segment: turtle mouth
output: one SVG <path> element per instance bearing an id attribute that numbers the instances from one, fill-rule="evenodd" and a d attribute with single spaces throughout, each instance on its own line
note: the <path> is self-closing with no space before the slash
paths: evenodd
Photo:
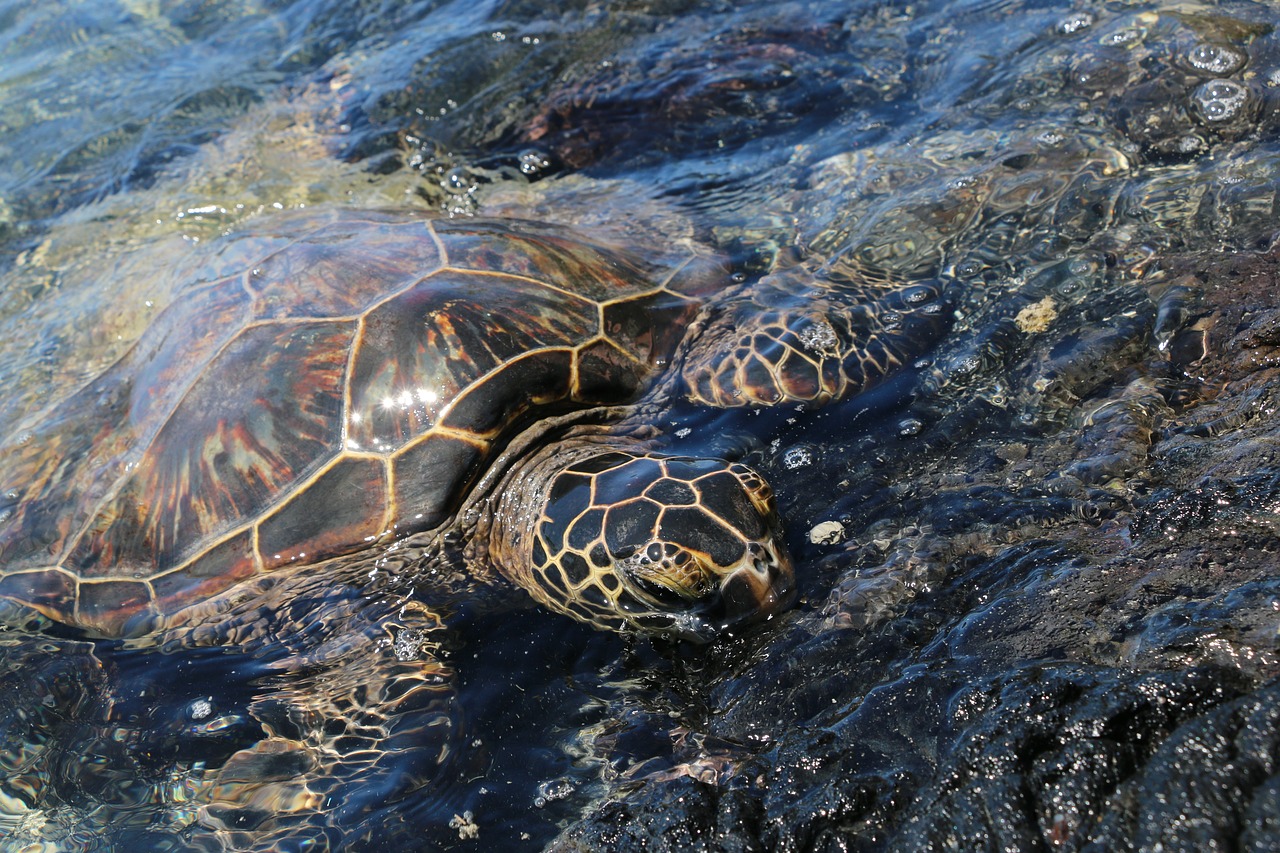
<path id="1" fill-rule="evenodd" d="M 656 605 L 656 611 L 635 621 L 640 627 L 697 642 L 709 642 L 752 624 L 767 620 L 790 607 L 796 599 L 795 577 L 791 559 L 783 548 L 773 543 L 753 543 L 742 560 L 732 567 L 706 570 L 708 592 L 696 596 L 677 590 L 637 573 L 623 572 L 624 583 L 636 598 Z"/>

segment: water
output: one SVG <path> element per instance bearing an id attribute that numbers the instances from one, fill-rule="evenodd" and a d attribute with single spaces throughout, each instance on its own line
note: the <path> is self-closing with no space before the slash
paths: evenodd
<path id="1" fill-rule="evenodd" d="M 0 384 L 4 445 L 22 446 L 44 412 L 116 361 L 190 280 L 212 280 L 243 263 L 218 237 L 304 206 L 413 207 L 446 215 L 510 214 L 619 229 L 641 250 L 677 232 L 724 253 L 743 282 L 769 273 L 855 283 L 881 276 L 927 284 L 946 299 L 946 323 L 908 329 L 913 352 L 886 382 L 840 405 L 714 412 L 679 406 L 660 423 L 677 450 L 733 454 L 762 470 L 777 491 L 802 588 L 796 609 L 755 632 L 704 648 L 602 633 L 464 582 L 405 611 L 401 588 L 323 582 L 311 595 L 328 603 L 314 623 L 304 599 L 187 642 L 167 636 L 97 641 L 8 612 L 0 642 L 0 850 L 208 849 L 242 846 L 268 830 L 271 810 L 294 811 L 334 849 L 498 847 L 778 849 L 1081 849 L 1200 849 L 1209 837 L 1261 849 L 1274 840 L 1274 717 L 1280 589 L 1275 560 L 1275 251 L 1280 72 L 1274 9 L 1260 3 L 865 2 L 528 4 L 524 3 L 14 3 L 0 5 Z M 415 672 L 399 730 L 374 734 L 380 764 L 359 789 L 314 778 L 299 792 L 261 746 L 312 731 L 296 709 L 363 689 L 370 647 L 429 643 L 434 670 Z M 220 768 L 251 759 L 278 784 L 214 789 Z M 367 721 L 320 702 L 319 710 L 368 738 Z M 1195 795 L 1209 780 L 1238 814 Z M 1209 735 L 1237 747 L 1188 748 Z M 1204 821 L 1169 818 L 1167 801 Z"/>

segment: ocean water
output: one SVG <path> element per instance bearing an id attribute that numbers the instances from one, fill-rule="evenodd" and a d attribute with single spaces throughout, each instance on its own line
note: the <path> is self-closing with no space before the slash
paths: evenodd
<path id="1" fill-rule="evenodd" d="M 186 286 L 236 269 L 228 234 L 270 235 L 274 218 L 309 208 L 412 209 L 443 217 L 513 216 L 608 233 L 643 257 L 675 234 L 722 258 L 738 284 L 886 280 L 927 285 L 942 295 L 942 323 L 909 332 L 906 356 L 866 392 L 822 407 L 666 408 L 654 422 L 676 452 L 717 453 L 753 464 L 775 487 L 800 593 L 790 612 L 709 646 L 597 631 L 540 609 L 504 584 L 414 582 L 412 554 L 402 557 L 399 586 L 316 580 L 300 598 L 263 597 L 205 632 L 99 639 L 5 604 L 0 642 L 0 850 L 397 849 L 1091 849 L 1195 849 L 1207 836 L 1254 850 L 1274 842 L 1275 749 L 1239 748 L 1257 767 L 1230 777 L 1229 749 L 1187 747 L 1215 719 L 1274 744 L 1278 724 L 1264 713 L 1280 669 L 1274 406 L 1280 55 L 1274 6 L 1245 2 L 471 2 L 0 2 L 0 447 L 15 454 L 84 386 L 126 354 Z M 416 628 L 431 638 L 432 682 L 374 724 L 369 769 L 324 776 L 262 746 L 297 741 L 320 756 L 351 749 L 328 723 L 387 687 L 369 667 L 370 641 Z M 15 515 L 28 483 L 0 481 L 0 528 Z"/>

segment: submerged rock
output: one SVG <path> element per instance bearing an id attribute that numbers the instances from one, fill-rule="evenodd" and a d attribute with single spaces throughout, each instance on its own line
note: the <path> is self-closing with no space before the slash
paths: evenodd
<path id="1" fill-rule="evenodd" d="M 1162 349 L 1153 335 L 1120 352 L 1062 428 L 1015 445 L 1004 435 L 978 432 L 972 443 L 946 446 L 947 458 L 900 465 L 899 503 L 875 508 L 885 540 L 852 526 L 856 547 L 814 543 L 829 552 L 821 564 L 841 579 L 823 609 L 793 618 L 793 630 L 764 644 L 740 672 L 713 685 L 708 731 L 741 747 L 723 780 L 656 774 L 621 787 L 562 834 L 553 849 L 854 850 L 1270 850 L 1280 841 L 1275 812 L 1280 734 L 1280 571 L 1275 550 L 1280 498 L 1280 425 L 1274 420 L 1280 250 L 1222 256 L 1215 252 L 1183 253 L 1159 261 L 1170 278 L 1184 283 L 1182 319 Z M 969 471 L 958 480 L 940 477 L 938 468 Z"/>
<path id="2" fill-rule="evenodd" d="M 851 282 L 884 271 L 939 285 L 939 335 L 881 386 L 846 405 L 710 418 L 675 411 L 663 431 L 756 465 L 776 487 L 799 568 L 800 605 L 755 631 L 706 648 L 598 635 L 539 613 L 490 613 L 479 600 L 461 601 L 442 654 L 465 674 L 448 749 L 459 770 L 395 800 L 373 788 L 334 807 L 346 843 L 404 849 L 703 850 L 1255 850 L 1280 848 L 1276 702 L 1280 663 L 1280 426 L 1280 253 L 1276 249 L 1280 64 L 1274 7 L 1261 2 L 1097 4 L 813 2 L 714 4 L 669 0 L 566 4 L 404 5 L 299 0 L 271 6 L 181 4 L 144 25 L 54 4 L 16 17 L 41 51 L 39 85 L 3 103 L 15 173 L 0 189 L 7 281 L 4 412 L 18 412 L 77 380 L 54 367 L 68 348 L 110 362 L 149 314 L 119 318 L 116 304 L 152 305 L 145 271 L 121 266 L 109 300 L 90 284 L 119 245 L 211 240 L 261 206 L 425 204 L 449 215 L 478 211 L 540 218 L 560 192 L 581 216 L 610 219 L 618 192 L 688 213 L 688 235 L 725 251 L 741 284 L 768 271 Z M 255 662 L 219 651 L 205 658 L 9 634 L 0 647 L 0 682 L 15 688 L 0 714 L 10 786 L 48 791 L 0 802 L 0 831 L 106 849 L 189 842 L 191 766 L 216 766 L 250 742 L 294 727 Z M 242 756 L 253 775 L 290 775 L 268 749 Z M 423 634 L 407 629 L 389 640 L 402 660 L 422 651 Z M 397 775 L 438 755 L 415 734 Z M 669 239 L 627 221 L 639 249 Z M 804 326 L 814 351 L 826 347 L 823 325 Z M 229 823 L 263 818 L 248 808 L 220 816 Z M 156 69 L 185 69 L 178 88 Z"/>

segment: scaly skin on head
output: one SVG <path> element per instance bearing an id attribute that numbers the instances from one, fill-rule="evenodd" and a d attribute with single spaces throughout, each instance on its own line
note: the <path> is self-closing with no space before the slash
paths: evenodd
<path id="1" fill-rule="evenodd" d="M 791 560 L 782 544 L 771 489 L 759 475 L 745 466 L 718 459 L 662 456 L 622 436 L 606 434 L 550 446 L 513 468 L 500 487 L 487 539 L 489 559 L 503 574 L 548 607 L 603 629 L 630 628 L 704 641 L 732 627 L 770 617 L 790 605 L 795 594 Z"/>

